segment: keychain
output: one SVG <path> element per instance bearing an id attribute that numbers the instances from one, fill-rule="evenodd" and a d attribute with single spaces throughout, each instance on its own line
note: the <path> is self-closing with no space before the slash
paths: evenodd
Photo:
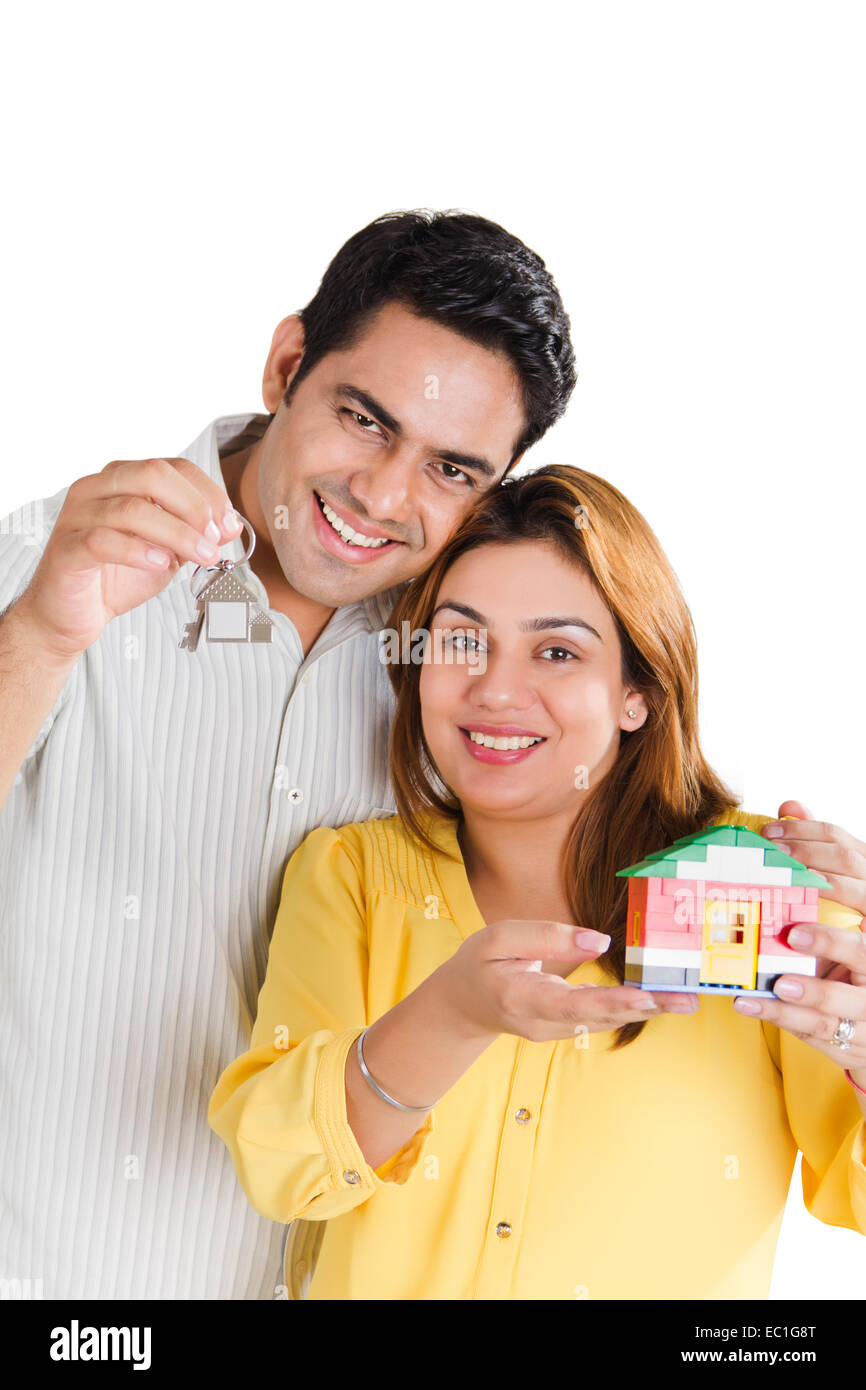
<path id="1" fill-rule="evenodd" d="M 252 526 L 241 514 L 236 514 L 249 533 L 250 539 L 246 553 L 238 561 L 220 560 L 216 565 L 196 566 L 190 579 L 190 589 L 196 601 L 197 616 L 186 625 L 179 647 L 192 653 L 196 650 L 204 624 L 206 641 L 212 642 L 272 642 L 273 623 L 261 607 L 252 592 L 231 570 L 250 559 L 255 547 L 256 539 Z M 218 572 L 197 592 L 194 586 L 199 570 Z"/>

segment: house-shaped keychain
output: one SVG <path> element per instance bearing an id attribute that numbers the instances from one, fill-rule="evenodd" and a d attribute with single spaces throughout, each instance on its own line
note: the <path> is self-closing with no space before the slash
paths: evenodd
<path id="1" fill-rule="evenodd" d="M 242 518 L 253 540 L 241 561 L 221 561 L 214 567 L 218 572 L 196 595 L 193 585 L 200 567 L 196 568 L 189 583 L 196 599 L 197 617 L 186 624 L 179 647 L 190 652 L 195 652 L 204 626 L 205 640 L 213 642 L 271 643 L 273 635 L 273 622 L 258 603 L 250 589 L 231 571 L 250 557 L 255 543 L 254 534 L 248 523 Z"/>
<path id="2" fill-rule="evenodd" d="M 616 875 L 629 878 L 624 983 L 661 991 L 707 993 L 748 992 L 773 998 L 773 984 L 783 972 L 815 976 L 816 959 L 788 947 L 779 935 L 790 924 L 818 922 L 818 888 L 831 886 L 826 879 L 748 828 L 732 826 L 715 826 L 679 840 Z"/>

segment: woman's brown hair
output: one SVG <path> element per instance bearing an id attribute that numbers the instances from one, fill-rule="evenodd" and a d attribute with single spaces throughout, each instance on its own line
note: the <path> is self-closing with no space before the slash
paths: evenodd
<path id="1" fill-rule="evenodd" d="M 611 946 L 598 963 L 620 984 L 624 975 L 627 881 L 614 875 L 678 838 L 696 832 L 738 801 L 705 761 L 699 743 L 697 653 L 693 622 L 673 570 L 645 518 L 607 481 L 579 469 L 556 465 L 510 480 L 486 493 L 426 571 L 407 586 L 391 614 L 390 626 L 397 631 L 427 632 L 444 576 L 460 556 L 485 544 L 548 541 L 589 576 L 613 616 L 621 644 L 623 684 L 644 694 L 650 712 L 641 729 L 622 733 L 617 761 L 600 782 L 586 793 L 567 840 L 562 883 L 576 922 L 611 936 Z M 419 691 L 421 664 L 411 661 L 389 663 L 389 675 L 397 698 L 390 741 L 390 768 L 398 814 L 421 845 L 436 849 L 422 821 L 431 810 L 459 820 L 457 797 L 442 794 L 430 774 L 447 790 L 424 738 Z M 614 1049 L 635 1040 L 645 1023 L 630 1023 L 618 1029 Z"/>

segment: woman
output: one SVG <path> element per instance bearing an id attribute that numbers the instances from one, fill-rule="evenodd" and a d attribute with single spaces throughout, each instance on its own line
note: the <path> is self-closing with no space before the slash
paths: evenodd
<path id="1" fill-rule="evenodd" d="M 644 520 L 614 488 L 588 473 L 555 466 L 513 481 L 486 496 L 425 575 L 410 584 L 392 616 L 393 630 L 429 633 L 423 661 L 403 660 L 389 667 L 398 701 L 390 751 L 398 817 L 312 832 L 289 860 L 250 1050 L 226 1069 L 212 1098 L 209 1121 L 228 1146 L 249 1199 L 266 1217 L 323 1233 L 310 1298 L 764 1298 L 797 1146 L 804 1151 L 804 1190 L 812 1213 L 830 1223 L 866 1230 L 863 1111 L 836 1058 L 734 1009 L 730 997 L 649 994 L 623 984 L 625 883 L 615 872 L 713 821 L 761 828 L 767 818 L 744 815 L 702 757 L 697 734 L 696 652 L 691 619 L 670 567 Z M 865 1018 L 861 989 L 839 984 L 848 1016 Z M 845 925 L 860 918 L 822 900 L 822 921 Z M 845 1057 L 863 1086 L 866 1054 L 862 1039 Z"/>

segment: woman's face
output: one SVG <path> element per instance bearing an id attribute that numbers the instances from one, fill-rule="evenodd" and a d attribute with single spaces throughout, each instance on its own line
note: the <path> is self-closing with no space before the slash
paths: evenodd
<path id="1" fill-rule="evenodd" d="M 465 809 L 537 818 L 573 811 L 617 759 L 621 730 L 638 729 L 648 715 L 644 697 L 622 685 L 620 642 L 611 613 L 585 573 L 546 541 L 485 545 L 461 556 L 447 572 L 438 593 L 420 680 L 423 731 L 439 772 Z M 479 744 L 480 735 L 524 743 L 532 736 L 541 740 L 528 747 L 500 750 Z"/>

